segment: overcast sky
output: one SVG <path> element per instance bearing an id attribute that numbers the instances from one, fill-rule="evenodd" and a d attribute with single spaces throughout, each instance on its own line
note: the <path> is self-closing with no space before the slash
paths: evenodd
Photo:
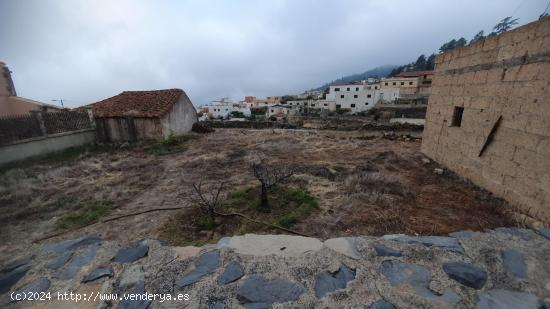
<path id="1" fill-rule="evenodd" d="M 548 5 L 548 0 L 483 0 L 369 1 L 365 0 L 321 1 L 294 0 L 244 1 L 146 1 L 0 0 L 0 61 L 6 62 L 11 70 L 18 95 L 49 103 L 55 98 L 65 99 L 68 106 L 88 104 L 124 91 L 172 88 L 183 88 L 197 107 L 221 96 L 239 100 L 245 95 L 257 96 L 295 94 L 343 76 L 387 64 L 403 64 L 415 60 L 419 54 L 435 52 L 443 42 L 462 36 L 469 40 L 480 30 L 487 32 L 502 18 L 513 14 L 523 24 L 536 20 Z"/>

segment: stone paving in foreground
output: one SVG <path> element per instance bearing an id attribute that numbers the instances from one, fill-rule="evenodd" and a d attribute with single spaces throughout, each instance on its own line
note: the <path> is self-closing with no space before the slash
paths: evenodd
<path id="1" fill-rule="evenodd" d="M 15 308 L 182 308 L 335 308 L 539 308 L 550 307 L 550 234 L 548 229 L 533 230 L 509 228 L 501 228 L 482 233 L 467 231 L 452 233 L 449 237 L 392 235 L 380 237 L 352 237 L 331 239 L 323 242 L 318 239 L 285 235 L 256 235 L 250 234 L 221 239 L 218 244 L 201 247 L 170 247 L 157 240 L 143 240 L 126 246 L 91 235 L 55 243 L 37 245 L 31 253 L 14 260 L 0 269 L 0 307 Z M 176 297 L 178 293 L 188 294 L 189 300 L 174 301 L 126 300 L 103 301 L 97 298 L 87 301 L 57 300 L 57 292 L 72 292 L 89 297 L 95 293 L 164 293 Z M 51 292 L 52 301 L 10 301 L 10 293 L 15 292 Z"/>

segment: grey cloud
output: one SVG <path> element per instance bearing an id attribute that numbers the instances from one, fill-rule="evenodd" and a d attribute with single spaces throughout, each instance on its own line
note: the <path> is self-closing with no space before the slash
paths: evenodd
<path id="1" fill-rule="evenodd" d="M 452 38 L 463 36 L 469 39 L 480 30 L 488 31 L 498 20 L 513 13 L 522 24 L 535 20 L 547 5 L 546 0 L 540 0 L 390 1 L 318 1 L 306 0 L 290 1 L 87 1 L 77 0 L 29 1 L 5 0 L 0 2 L 0 60 L 6 62 L 11 68 L 19 95 L 43 101 L 63 97 L 72 106 L 87 104 L 116 94 L 124 90 L 149 89 L 176 87 L 184 89 L 197 106 L 220 97 L 239 99 L 245 95 L 267 96 L 300 92 L 336 78 L 384 64 L 401 64 L 411 61 L 420 54 L 436 51 L 442 43 Z"/>

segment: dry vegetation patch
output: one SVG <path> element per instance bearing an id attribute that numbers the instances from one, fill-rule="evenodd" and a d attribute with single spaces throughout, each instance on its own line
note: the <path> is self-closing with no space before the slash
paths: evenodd
<path id="1" fill-rule="evenodd" d="M 280 232 L 264 226 L 256 226 L 234 217 L 218 218 L 214 230 L 201 221 L 201 212 L 195 207 L 192 197 L 193 185 L 201 179 L 226 183 L 224 211 L 239 211 L 255 218 L 289 227 L 301 233 L 323 238 L 342 236 L 395 233 L 442 235 L 464 229 L 479 230 L 515 224 L 507 214 L 510 207 L 503 201 L 446 170 L 442 175 L 433 174 L 433 169 L 442 167 L 431 161 L 425 163 L 426 159 L 419 151 L 421 141 L 416 138 L 387 139 L 382 133 L 362 131 L 267 130 L 218 129 L 212 133 L 148 144 L 105 146 L 101 149 L 71 153 L 57 158 L 22 164 L 2 170 L 0 176 L 0 230 L 3 236 L 0 246 L 7 254 L 40 236 L 66 228 L 70 229 L 111 216 L 163 207 L 182 207 L 182 211 L 160 212 L 89 226 L 66 237 L 78 236 L 83 233 L 95 233 L 111 239 L 150 238 L 167 239 L 177 243 L 212 241 L 219 237 L 248 232 L 269 233 Z M 251 159 L 260 154 L 274 166 L 289 166 L 295 174 L 285 183 L 272 189 L 270 198 L 273 202 L 272 212 L 264 215 L 254 208 L 259 184 L 250 169 Z M 303 207 L 302 198 L 315 201 L 316 207 Z"/>

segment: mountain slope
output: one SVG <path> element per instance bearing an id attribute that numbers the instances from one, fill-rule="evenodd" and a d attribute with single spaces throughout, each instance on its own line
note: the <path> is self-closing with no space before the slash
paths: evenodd
<path id="1" fill-rule="evenodd" d="M 311 90 L 322 90 L 326 88 L 330 85 L 336 83 L 346 83 L 356 81 L 364 80 L 370 77 L 384 77 L 391 73 L 392 70 L 398 66 L 392 65 L 387 65 L 383 66 L 377 67 L 376 68 L 368 70 L 362 73 L 348 75 L 325 84 L 317 88 Z"/>

